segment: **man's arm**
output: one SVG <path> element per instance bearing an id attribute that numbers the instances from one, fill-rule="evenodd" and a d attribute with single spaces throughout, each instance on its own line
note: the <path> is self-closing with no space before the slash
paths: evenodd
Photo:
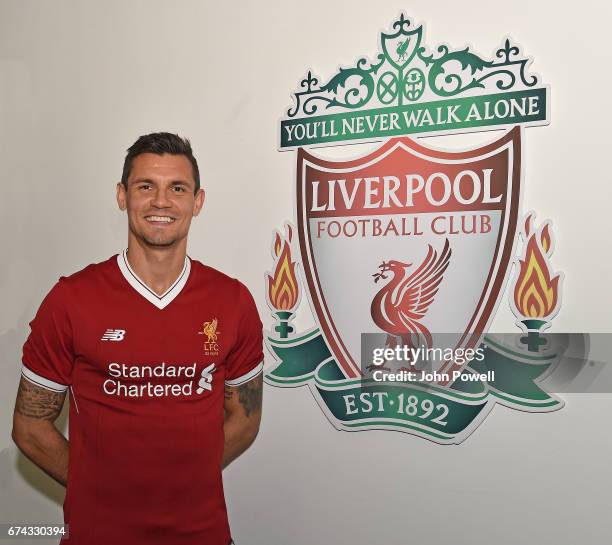
<path id="1" fill-rule="evenodd" d="M 61 411 L 65 398 L 66 392 L 58 393 L 36 385 L 22 377 L 19 386 L 14 412 L 12 438 L 23 454 L 62 485 L 66 486 L 68 471 L 68 441 L 57 429 L 54 424 Z"/>
<path id="2" fill-rule="evenodd" d="M 234 387 L 225 386 L 225 410 L 224 429 L 225 437 L 222 467 L 224 468 L 247 449 L 253 442 L 258 432 L 261 418 L 262 406 L 263 374 L 260 375 L 242 385 Z"/>

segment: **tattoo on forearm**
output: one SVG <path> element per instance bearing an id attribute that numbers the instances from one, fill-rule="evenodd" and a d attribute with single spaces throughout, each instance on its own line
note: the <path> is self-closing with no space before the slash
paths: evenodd
<path id="1" fill-rule="evenodd" d="M 230 387 L 226 386 L 225 385 L 224 394 L 225 400 L 229 400 L 232 399 L 233 395 L 232 389 Z"/>
<path id="2" fill-rule="evenodd" d="M 16 411 L 24 416 L 44 420 L 54 421 L 61 411 L 65 397 L 65 392 L 60 393 L 51 391 L 36 385 L 21 377 L 16 402 Z"/>
<path id="3" fill-rule="evenodd" d="M 239 400 L 245 411 L 246 416 L 250 416 L 251 413 L 261 410 L 262 400 L 263 376 L 261 373 L 259 376 L 251 380 L 245 384 L 237 388 L 238 392 Z"/>

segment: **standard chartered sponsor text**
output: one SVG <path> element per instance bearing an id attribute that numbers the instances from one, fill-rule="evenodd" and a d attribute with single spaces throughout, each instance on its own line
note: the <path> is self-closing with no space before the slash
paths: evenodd
<path id="1" fill-rule="evenodd" d="M 174 365 L 163 362 L 157 365 L 130 365 L 113 362 L 108 364 L 108 375 L 113 378 L 106 379 L 103 384 L 104 394 L 123 397 L 167 397 L 190 396 L 193 392 L 193 380 L 189 380 L 195 377 L 197 364 L 180 364 Z M 149 380 L 143 383 L 139 380 L 135 383 L 134 379 L 162 379 L 164 378 L 175 378 L 184 380 L 178 382 L 163 384 L 153 382 Z"/>

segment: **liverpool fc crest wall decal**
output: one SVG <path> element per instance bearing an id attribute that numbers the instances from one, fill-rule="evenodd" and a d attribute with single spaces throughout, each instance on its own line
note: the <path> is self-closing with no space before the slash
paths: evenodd
<path id="1" fill-rule="evenodd" d="M 308 71 L 279 125 L 279 149 L 295 153 L 295 217 L 272 235 L 272 267 L 265 275 L 267 299 L 273 319 L 265 341 L 275 364 L 266 373 L 266 382 L 279 387 L 308 387 L 335 428 L 351 431 L 382 429 L 402 431 L 441 443 L 461 443 L 483 421 L 496 403 L 524 411 L 549 411 L 561 408 L 563 402 L 538 386 L 559 360 L 559 351 L 545 334 L 559 310 L 563 275 L 553 268 L 554 236 L 551 221 L 541 221 L 522 204 L 525 159 L 524 128 L 549 123 L 549 90 L 530 69 L 531 61 L 509 37 L 488 59 L 467 48 L 427 47 L 424 27 L 401 15 L 379 38 L 379 52 L 323 79 Z M 435 146 L 426 136 L 490 130 L 488 142 L 471 148 Z M 517 335 L 494 335 L 488 331 L 497 312 L 514 313 Z M 292 321 L 298 308 L 308 303 L 316 326 L 299 332 Z M 366 142 L 353 158 L 340 160 L 324 148 Z"/>

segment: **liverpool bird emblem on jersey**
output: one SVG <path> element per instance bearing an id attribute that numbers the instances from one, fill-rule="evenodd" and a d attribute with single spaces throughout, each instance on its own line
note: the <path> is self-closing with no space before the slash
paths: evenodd
<path id="1" fill-rule="evenodd" d="M 217 356 L 219 352 L 218 337 L 221 333 L 217 331 L 218 321 L 216 317 L 212 321 L 203 322 L 202 331 L 198 332 L 201 335 L 205 335 L 206 339 L 203 345 L 205 355 Z"/>
<path id="2" fill-rule="evenodd" d="M 267 383 L 280 387 L 307 385 L 332 423 L 341 430 L 396 429 L 442 443 L 461 443 L 484 419 L 496 403 L 527 411 L 550 411 L 562 407 L 563 401 L 541 389 L 536 382 L 559 362 L 559 352 L 543 335 L 559 309 L 562 275 L 552 270 L 552 223 L 535 224 L 535 214 L 522 212 L 524 128 L 548 123 L 548 88 L 526 70 L 530 60 L 508 38 L 491 61 L 467 49 L 453 51 L 442 45 L 432 55 L 423 44 L 424 30 L 402 14 L 380 38 L 380 53 L 371 62 L 361 57 L 353 68 L 342 68 L 325 83 L 308 73 L 280 125 L 280 150 L 296 148 L 295 221 L 274 234 L 272 247 L 273 267 L 266 275 L 267 300 L 274 318 L 266 342 L 274 363 L 266 375 Z M 420 135 L 480 131 L 500 128 L 480 145 L 450 147 L 415 138 Z M 514 342 L 506 342 L 488 332 L 502 301 L 509 301 L 521 332 Z M 294 324 L 303 292 L 309 300 L 314 326 L 300 332 Z M 359 141 L 367 144 L 351 155 L 311 148 Z"/>

